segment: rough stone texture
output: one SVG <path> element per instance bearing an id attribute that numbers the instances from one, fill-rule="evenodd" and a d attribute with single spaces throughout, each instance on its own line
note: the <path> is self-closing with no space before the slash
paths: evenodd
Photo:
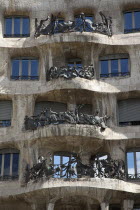
<path id="1" fill-rule="evenodd" d="M 32 0 L 0 0 L 1 5 L 0 12 L 0 100 L 12 100 L 13 104 L 12 121 L 11 127 L 5 128 L 0 128 L 0 149 L 5 148 L 17 148 L 20 152 L 20 168 L 19 172 L 20 176 L 18 181 L 4 182 L 0 181 L 0 210 L 72 210 L 75 208 L 77 210 L 108 210 L 108 204 L 117 204 L 125 210 L 131 210 L 134 203 L 138 203 L 140 199 L 140 185 L 136 182 L 121 181 L 113 179 L 97 179 L 84 178 L 72 180 L 56 179 L 42 180 L 37 183 L 31 183 L 25 184 L 25 179 L 24 175 L 27 164 L 31 166 L 36 163 L 39 155 L 48 157 L 58 151 L 66 151 L 79 153 L 83 163 L 88 164 L 91 155 L 102 153 L 109 153 L 113 159 L 121 159 L 125 161 L 125 156 L 127 149 L 140 147 L 140 126 L 136 126 L 118 127 L 117 114 L 117 100 L 132 97 L 140 97 L 140 33 L 123 34 L 123 11 L 140 8 L 140 0 L 134 0 L 47 0 L 36 1 Z M 67 110 L 73 110 L 79 103 L 92 104 L 94 114 L 97 108 L 102 116 L 107 113 L 110 117 L 108 123 L 108 127 L 103 133 L 97 127 L 85 125 L 51 125 L 32 131 L 25 131 L 24 126 L 24 121 L 25 115 L 32 116 L 34 112 L 35 101 L 47 100 L 67 103 Z M 61 34 L 56 34 L 52 36 L 41 36 L 35 40 L 34 35 L 35 26 L 34 24 L 35 18 L 41 19 L 45 19 L 47 15 L 60 13 L 65 20 L 73 20 L 75 15 L 84 12 L 88 14 L 94 14 L 95 21 L 100 21 L 99 11 L 101 11 L 106 15 L 112 17 L 113 23 L 113 36 L 110 37 L 96 33 L 83 32 L 85 33 L 76 32 Z M 94 64 L 96 78 L 90 81 L 82 78 L 76 78 L 71 80 L 59 79 L 50 81 L 46 81 L 46 70 L 53 66 L 64 66 L 68 60 L 76 57 L 82 60 L 83 65 L 87 65 Z M 99 57 L 108 54 L 119 54 L 124 53 L 129 55 L 131 67 L 131 76 L 101 79 L 99 77 Z M 39 57 L 39 81 L 14 81 L 10 80 L 11 70 L 11 58 L 18 57 L 27 57 Z M 30 25 L 31 35 L 27 38 L 3 38 L 4 28 L 4 15 L 28 15 L 30 18 Z"/>

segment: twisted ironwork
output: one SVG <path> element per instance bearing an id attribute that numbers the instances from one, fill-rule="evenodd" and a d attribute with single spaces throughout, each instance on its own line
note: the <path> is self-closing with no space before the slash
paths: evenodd
<path id="1" fill-rule="evenodd" d="M 34 130 L 38 128 L 36 127 L 42 127 L 47 125 L 52 124 L 54 125 L 67 123 L 68 124 L 82 124 L 93 125 L 99 127 L 100 127 L 101 131 L 103 131 L 105 130 L 107 126 L 106 125 L 107 120 L 109 117 L 105 115 L 104 117 L 101 117 L 100 118 L 98 110 L 95 115 L 84 114 L 79 111 L 79 110 L 82 106 L 82 105 L 78 107 L 77 107 L 74 112 L 72 111 L 58 112 L 58 113 L 51 110 L 51 108 L 49 109 L 47 108 L 40 113 L 40 115 L 28 117 L 29 116 L 25 116 L 24 122 L 25 128 L 25 130 Z"/>
<path id="2" fill-rule="evenodd" d="M 72 157 L 67 163 L 63 164 L 56 165 L 54 164 L 48 164 L 46 159 L 43 157 L 39 158 L 39 160 L 37 164 L 33 165 L 33 167 L 27 170 L 26 175 L 27 179 L 27 182 L 32 181 L 37 181 L 42 178 L 75 178 L 88 177 L 95 178 L 97 177 L 102 178 L 106 178 L 125 179 L 125 166 L 124 161 L 120 160 L 114 160 L 109 157 L 106 159 L 102 160 L 98 160 L 96 159 L 93 161 L 88 165 L 83 164 L 78 156 L 74 157 Z"/>
<path id="3" fill-rule="evenodd" d="M 76 67 L 59 67 L 61 68 L 55 67 L 51 67 L 47 72 L 46 76 L 46 80 L 49 81 L 53 79 L 61 78 L 70 79 L 77 77 L 88 79 L 90 80 L 94 78 L 94 70 L 93 65 L 89 65 L 91 66 L 85 67 L 87 66 L 78 68 Z"/>
<path id="4" fill-rule="evenodd" d="M 35 38 L 39 37 L 41 35 L 52 35 L 56 33 L 63 33 L 80 31 L 81 32 L 96 32 L 110 36 L 112 36 L 112 18 L 110 17 L 106 17 L 102 12 L 98 13 L 100 14 L 102 21 L 98 23 L 93 23 L 91 20 L 87 19 L 84 13 L 82 13 L 73 21 L 66 21 L 68 22 L 63 21 L 59 21 L 59 19 L 58 17 L 53 15 L 49 16 L 44 20 L 41 20 L 39 24 L 37 19 L 35 19 L 35 35 L 34 33 Z"/>

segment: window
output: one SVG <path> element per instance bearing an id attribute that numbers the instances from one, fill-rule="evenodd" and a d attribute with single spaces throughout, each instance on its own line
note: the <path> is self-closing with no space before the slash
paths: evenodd
<path id="1" fill-rule="evenodd" d="M 42 113 L 41 112 L 47 108 L 50 109 L 50 107 L 52 111 L 59 113 L 59 112 L 63 112 L 67 111 L 67 104 L 62 103 L 58 102 L 46 101 L 39 101 L 41 102 L 37 102 L 35 105 L 34 115 L 38 115 Z"/>
<path id="2" fill-rule="evenodd" d="M 60 33 L 60 29 L 59 24 L 63 24 L 64 23 L 64 19 L 62 18 L 58 18 L 56 22 L 56 26 L 54 30 L 54 33 Z"/>
<path id="3" fill-rule="evenodd" d="M 11 126 L 11 122 L 12 108 L 12 101 L 0 101 L 0 127 L 7 127 Z"/>
<path id="4" fill-rule="evenodd" d="M 125 12 L 124 15 L 124 33 L 128 33 L 139 32 L 140 30 L 140 11 L 132 11 L 128 12 Z"/>
<path id="5" fill-rule="evenodd" d="M 11 79 L 14 80 L 38 80 L 39 78 L 38 73 L 38 69 L 39 63 L 38 59 L 28 59 L 24 58 L 22 59 L 13 59 L 12 62 L 12 66 Z"/>
<path id="6" fill-rule="evenodd" d="M 88 15 L 80 16 L 82 15 L 78 15 L 76 16 L 75 17 L 76 31 L 80 31 L 81 33 L 83 31 L 88 32 L 92 32 L 93 30 L 93 28 L 91 28 L 91 24 L 93 23 L 94 19 L 93 20 L 93 15 Z"/>
<path id="7" fill-rule="evenodd" d="M 76 175 L 74 175 L 70 173 L 67 170 L 67 166 L 69 170 L 71 169 L 69 168 L 74 169 L 74 167 L 75 167 L 77 163 L 73 161 L 75 156 L 76 156 L 75 154 L 67 152 L 58 152 L 60 153 L 56 153 L 53 158 L 54 169 L 55 168 L 61 167 L 60 168 L 60 170 L 54 175 L 56 179 L 57 178 L 76 178 Z"/>
<path id="8" fill-rule="evenodd" d="M 119 125 L 123 126 L 134 125 L 140 125 L 140 99 L 138 98 L 133 98 L 129 99 L 118 101 L 119 118 Z"/>
<path id="9" fill-rule="evenodd" d="M 126 54 L 122 55 L 115 55 L 105 56 L 100 58 L 100 77 L 103 78 L 113 77 L 124 76 L 128 76 L 130 74 L 129 69 L 129 62 L 128 55 L 124 55 Z"/>
<path id="10" fill-rule="evenodd" d="M 18 16 L 16 17 L 5 17 L 5 28 L 4 37 L 26 37 L 30 36 L 30 24 L 29 17 L 22 17 Z"/>
<path id="11" fill-rule="evenodd" d="M 2 149 L 4 150 L 0 150 L 0 180 L 6 180 L 13 179 L 17 179 L 19 174 L 19 151 L 12 149 Z"/>
<path id="12" fill-rule="evenodd" d="M 71 59 L 69 60 L 67 65 L 69 66 L 67 67 L 74 68 L 75 68 L 79 70 L 82 68 L 82 64 L 81 59 Z"/>
<path id="13" fill-rule="evenodd" d="M 127 152 L 127 170 L 128 178 L 133 179 L 135 179 L 140 178 L 140 151 L 129 151 L 131 152 Z"/>
<path id="14" fill-rule="evenodd" d="M 79 112 L 79 113 L 92 115 L 92 105 L 90 104 L 77 104 L 77 105 Z"/>

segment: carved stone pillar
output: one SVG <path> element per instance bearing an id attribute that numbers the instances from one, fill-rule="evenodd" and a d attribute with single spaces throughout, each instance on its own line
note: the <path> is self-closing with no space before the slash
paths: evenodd
<path id="1" fill-rule="evenodd" d="M 100 204 L 101 208 L 101 210 L 109 210 L 109 203 L 106 203 L 104 202 Z"/>
<path id="2" fill-rule="evenodd" d="M 134 200 L 124 200 L 123 203 L 123 210 L 133 210 L 134 202 Z"/>

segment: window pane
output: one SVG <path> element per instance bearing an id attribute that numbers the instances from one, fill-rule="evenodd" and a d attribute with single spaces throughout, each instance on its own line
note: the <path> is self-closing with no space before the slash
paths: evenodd
<path id="1" fill-rule="evenodd" d="M 140 29 L 140 11 L 136 11 L 138 12 L 134 12 L 135 25 L 135 29 Z"/>
<path id="2" fill-rule="evenodd" d="M 101 77 L 108 77 L 109 76 L 108 73 L 109 73 L 108 68 L 108 60 L 103 60 L 105 61 L 100 61 L 101 63 Z"/>
<path id="3" fill-rule="evenodd" d="M 12 60 L 12 73 L 11 78 L 14 79 L 18 79 L 19 77 L 19 62 L 21 61 L 17 60 Z"/>
<path id="4" fill-rule="evenodd" d="M 18 17 L 16 18 L 14 18 L 14 35 L 19 36 L 20 36 L 20 18 Z"/>
<path id="5" fill-rule="evenodd" d="M 118 76 L 118 60 L 111 60 L 111 72 L 112 76 Z"/>
<path id="6" fill-rule="evenodd" d="M 11 154 L 5 154 L 4 157 L 4 176 L 6 176 L 10 175 L 10 158 Z"/>
<path id="7" fill-rule="evenodd" d="M 129 30 L 130 29 L 134 28 L 132 26 L 132 12 L 128 12 L 130 13 L 125 13 L 124 15 L 125 27 L 124 28 Z"/>
<path id="8" fill-rule="evenodd" d="M 73 62 L 69 62 L 68 65 L 68 67 L 74 67 L 74 63 Z"/>
<path id="9" fill-rule="evenodd" d="M 31 76 L 30 74 L 31 78 L 32 79 L 38 79 L 38 64 L 39 64 L 38 60 L 31 60 Z"/>
<path id="10" fill-rule="evenodd" d="M 2 154 L 0 154 L 0 174 L 1 176 L 2 166 Z"/>
<path id="11" fill-rule="evenodd" d="M 76 62 L 76 63 L 75 67 L 78 68 L 82 68 L 82 63 L 80 62 Z"/>
<path id="12" fill-rule="evenodd" d="M 54 156 L 54 164 L 57 164 L 55 165 L 60 164 L 60 156 Z"/>
<path id="13" fill-rule="evenodd" d="M 12 18 L 6 18 L 5 21 L 5 34 L 8 36 L 12 34 Z"/>
<path id="14" fill-rule="evenodd" d="M 124 74 L 128 75 L 129 70 L 128 69 L 128 59 L 120 59 L 121 65 L 121 71 L 122 75 L 126 75 Z"/>
<path id="15" fill-rule="evenodd" d="M 29 19 L 30 18 L 22 18 L 22 35 L 25 35 L 26 36 L 30 34 L 30 23 L 28 22 L 30 22 Z"/>
<path id="16" fill-rule="evenodd" d="M 93 16 L 87 16 L 85 17 L 87 21 L 88 20 L 89 20 L 93 22 Z"/>
<path id="17" fill-rule="evenodd" d="M 140 152 L 136 152 L 136 160 L 137 170 L 137 174 L 140 173 Z"/>
<path id="18" fill-rule="evenodd" d="M 63 156 L 62 164 L 63 163 L 64 164 L 68 162 L 69 161 L 69 157 L 67 157 Z"/>
<path id="19" fill-rule="evenodd" d="M 22 60 L 22 79 L 28 79 L 28 64 L 29 60 Z"/>
<path id="20" fill-rule="evenodd" d="M 18 175 L 18 171 L 19 159 L 19 154 L 18 153 L 14 153 L 13 156 L 12 169 L 12 174 L 13 176 L 17 176 Z"/>
<path id="21" fill-rule="evenodd" d="M 134 175 L 135 174 L 134 165 L 134 153 L 133 152 L 129 152 L 128 154 L 127 152 L 127 164 L 128 170 L 128 174 L 130 174 Z"/>

